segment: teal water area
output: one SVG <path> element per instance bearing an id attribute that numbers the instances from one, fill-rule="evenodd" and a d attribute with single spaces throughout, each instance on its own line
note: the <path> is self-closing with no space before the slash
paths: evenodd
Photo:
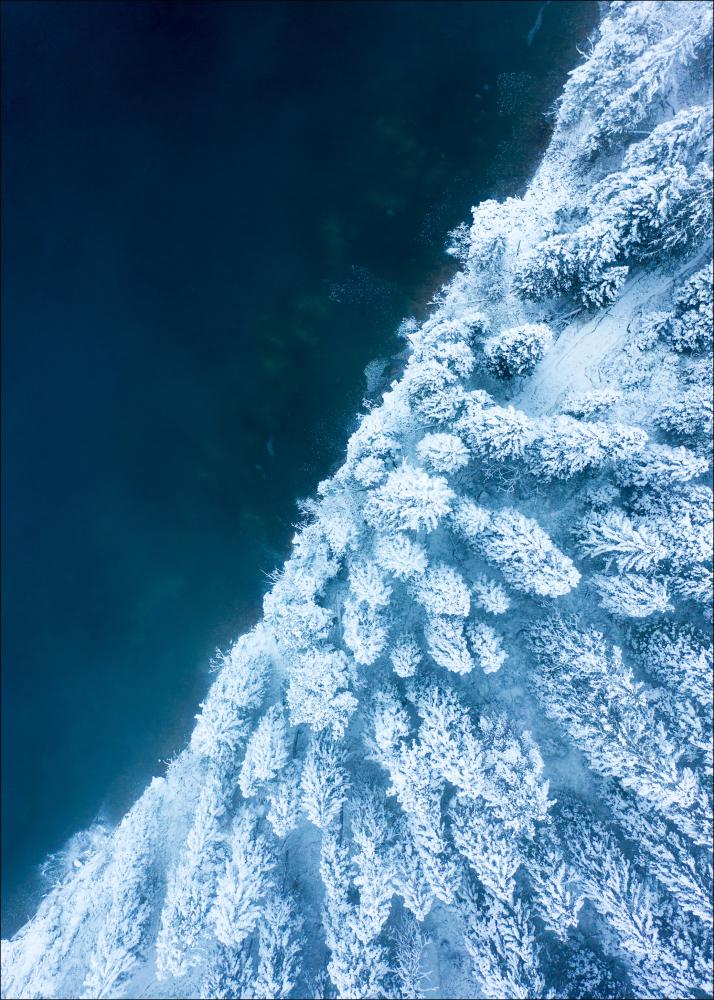
<path id="1" fill-rule="evenodd" d="M 595 2 L 286 3 L 3 2 L 2 453 L 2 901 L 4 933 L 12 933 L 33 909 L 41 885 L 36 866 L 74 832 L 100 816 L 113 821 L 188 737 L 197 705 L 208 686 L 210 657 L 258 619 L 268 574 L 288 553 L 297 506 L 337 464 L 365 392 L 364 365 L 399 349 L 394 332 L 403 315 L 423 315 L 429 298 L 454 270 L 443 243 L 476 200 L 522 192 L 549 137 L 548 110 L 598 16 Z"/>

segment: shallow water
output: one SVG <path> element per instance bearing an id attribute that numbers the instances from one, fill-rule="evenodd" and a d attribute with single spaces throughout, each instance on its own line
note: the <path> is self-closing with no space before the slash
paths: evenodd
<path id="1" fill-rule="evenodd" d="M 36 889 L 35 865 L 99 813 L 115 819 L 189 733 L 212 653 L 257 620 L 268 572 L 285 558 L 297 512 L 295 504 L 335 467 L 366 388 L 364 366 L 399 349 L 394 330 L 403 315 L 419 314 L 454 266 L 443 254 L 445 237 L 478 199 L 521 192 L 548 138 L 547 110 L 597 16 L 596 3 L 517 3 L 4 3 L 3 8 L 3 704 L 2 805 L 3 931 L 10 934 L 25 917 Z"/>

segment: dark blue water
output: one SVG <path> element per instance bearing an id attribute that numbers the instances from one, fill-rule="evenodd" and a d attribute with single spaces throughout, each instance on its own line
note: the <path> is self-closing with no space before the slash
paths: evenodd
<path id="1" fill-rule="evenodd" d="M 287 554 L 297 497 L 309 495 L 339 459 L 350 423 L 364 396 L 364 364 L 398 348 L 393 332 L 401 316 L 418 313 L 452 269 L 442 252 L 446 233 L 483 197 L 519 193 L 548 140 L 544 118 L 596 17 L 596 3 L 509 3 L 3 3 L 3 115 L 2 346 L 3 624 L 2 842 L 4 931 L 10 933 L 29 912 L 36 864 L 99 813 L 115 818 L 189 733 L 212 652 L 256 621 L 267 573 Z M 526 44 L 541 9 L 542 24 Z"/>

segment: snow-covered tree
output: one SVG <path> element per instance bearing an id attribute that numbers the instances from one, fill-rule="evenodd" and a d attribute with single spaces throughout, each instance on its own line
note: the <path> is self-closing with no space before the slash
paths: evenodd
<path id="1" fill-rule="evenodd" d="M 452 243 L 447 252 L 463 260 L 469 273 L 478 275 L 480 288 L 485 299 L 491 304 L 503 295 L 506 274 L 504 265 L 508 249 L 508 238 L 511 233 L 518 230 L 523 224 L 525 212 L 523 202 L 517 198 L 508 198 L 501 203 L 490 199 L 479 204 L 472 209 L 472 225 L 460 227 L 450 234 Z M 489 324 L 487 320 L 481 324 L 483 332 L 488 332 Z"/>
<path id="2" fill-rule="evenodd" d="M 640 799 L 614 786 L 608 788 L 605 798 L 610 816 L 615 819 L 625 839 L 637 848 L 634 855 L 639 868 L 655 879 L 674 899 L 679 907 L 707 927 L 711 927 L 714 916 L 711 905 L 712 885 L 712 861 L 709 842 L 703 831 L 698 843 L 673 831 L 661 817 L 643 808 Z"/>
<path id="3" fill-rule="evenodd" d="M 315 650 L 296 656 L 291 664 L 287 700 L 292 726 L 307 722 L 317 731 L 329 728 L 338 736 L 343 733 L 357 704 L 355 697 L 346 688 L 349 681 L 348 657 L 341 651 L 328 649 Z"/>
<path id="4" fill-rule="evenodd" d="M 501 637 L 496 633 L 492 627 L 485 623 L 474 623 L 468 627 L 469 644 L 483 672 L 487 674 L 497 672 L 509 656 L 503 649 Z"/>
<path id="5" fill-rule="evenodd" d="M 415 597 L 430 616 L 446 616 L 467 617 L 470 609 L 470 592 L 464 580 L 459 573 L 446 564 L 432 565 L 415 585 Z"/>
<path id="6" fill-rule="evenodd" d="M 421 924 L 432 909 L 435 899 L 426 878 L 420 854 L 415 841 L 414 833 L 406 820 L 402 818 L 394 824 L 393 831 L 392 864 L 392 879 L 395 891 L 402 897 L 405 907 Z"/>
<path id="7" fill-rule="evenodd" d="M 159 830 L 157 820 L 157 807 L 165 790 L 165 779 L 155 779 L 120 824 L 112 839 L 112 862 L 109 870 L 110 902 L 89 960 L 89 970 L 84 983 L 85 996 L 100 998 L 114 996 L 122 988 L 147 946 L 147 935 L 152 914 L 152 889 L 155 883 L 156 860 L 159 847 Z"/>
<path id="8" fill-rule="evenodd" d="M 366 935 L 358 935 L 359 920 L 357 909 L 349 898 L 351 882 L 348 852 L 344 845 L 339 843 L 334 833 L 330 832 L 323 835 L 321 849 L 320 871 L 325 890 L 325 904 L 323 918 L 326 942 L 331 954 L 327 967 L 330 978 L 339 995 L 363 1000 L 384 994 L 389 967 L 385 950 L 374 938 L 365 940 Z"/>
<path id="9" fill-rule="evenodd" d="M 665 583 L 661 580 L 633 572 L 629 572 L 616 576 L 594 575 L 589 579 L 600 597 L 600 605 L 614 616 L 620 618 L 644 618 L 654 614 L 661 614 L 673 610 L 670 593 Z"/>
<path id="10" fill-rule="evenodd" d="M 660 334 L 678 351 L 694 351 L 703 349 L 712 344 L 712 288 L 714 281 L 711 262 L 700 269 L 685 282 L 675 296 L 673 313 L 665 315 L 664 320 L 660 325 Z"/>
<path id="11" fill-rule="evenodd" d="M 262 912 L 271 883 L 271 876 L 276 860 L 264 835 L 258 831 L 258 820 L 256 814 L 248 807 L 243 807 L 234 821 L 228 843 L 229 854 L 222 873 L 217 881 L 216 894 L 211 913 L 217 940 L 227 948 L 238 949 L 252 932 Z"/>
<path id="12" fill-rule="evenodd" d="M 436 684 L 417 685 L 411 695 L 420 718 L 419 740 L 431 768 L 434 772 L 457 788 L 460 796 L 468 800 L 482 800 L 487 803 L 496 819 L 516 834 L 533 837 L 535 821 L 545 818 L 549 806 L 547 781 L 543 780 L 543 760 L 528 731 L 516 735 L 503 717 L 481 717 L 477 731 L 466 708 L 454 691 Z"/>
<path id="13" fill-rule="evenodd" d="M 711 990 L 711 950 L 706 940 L 667 905 L 653 884 L 641 878 L 615 842 L 614 837 L 593 820 L 586 824 L 571 821 L 570 848 L 576 868 L 579 887 L 595 910 L 610 933 L 603 936 L 607 946 L 626 962 L 635 993 L 639 996 L 684 997 L 698 990 L 706 993 Z"/>
<path id="14" fill-rule="evenodd" d="M 159 979 L 183 976 L 197 959 L 196 948 L 207 933 L 208 916 L 214 897 L 219 876 L 225 863 L 226 849 L 223 826 L 226 807 L 226 790 L 220 772 L 210 771 L 200 794 L 191 827 L 174 866 L 169 870 L 166 891 L 156 943 L 156 968 Z"/>
<path id="15" fill-rule="evenodd" d="M 300 970 L 300 958 L 303 944 L 302 935 L 303 922 L 295 902 L 290 896 L 275 892 L 267 898 L 258 922 L 259 948 L 257 973 L 251 985 L 250 996 L 256 998 L 270 997 L 279 1000 L 289 997 L 295 987 Z"/>
<path id="16" fill-rule="evenodd" d="M 459 377 L 447 365 L 435 359 L 412 363 L 405 373 L 405 386 L 411 406 L 419 419 L 428 425 L 444 423 L 453 419 L 462 405 L 464 392 Z"/>
<path id="17" fill-rule="evenodd" d="M 233 997 L 251 997 L 255 971 L 251 955 L 252 939 L 248 938 L 239 948 L 228 948 L 223 945 L 217 945 L 207 971 L 200 986 L 200 996 L 212 1000 L 226 1000 Z"/>
<path id="18" fill-rule="evenodd" d="M 602 774 L 614 777 L 676 823 L 688 825 L 687 812 L 695 806 L 698 794 L 696 778 L 689 768 L 678 766 L 682 753 L 665 728 L 647 691 L 626 665 L 619 647 L 609 647 L 601 633 L 571 626 L 558 618 L 534 626 L 531 635 L 540 668 L 531 675 L 534 689 L 548 716 L 560 724 L 594 769 Z"/>
<path id="19" fill-rule="evenodd" d="M 453 513 L 453 522 L 457 532 L 475 545 L 486 532 L 491 523 L 491 512 L 469 500 L 461 500 Z"/>
<path id="20" fill-rule="evenodd" d="M 683 446 L 673 448 L 666 445 L 650 443 L 644 451 L 634 455 L 627 461 L 617 466 L 616 475 L 618 482 L 626 486 L 649 487 L 687 482 L 707 471 L 709 463 L 705 458 L 701 458 Z"/>
<path id="21" fill-rule="evenodd" d="M 666 121 L 655 128 L 651 135 L 630 147 L 622 169 L 609 173 L 591 189 L 586 208 L 586 219 L 573 229 L 549 236 L 527 254 L 515 275 L 517 288 L 524 297 L 539 299 L 573 293 L 587 306 L 602 307 L 615 298 L 624 283 L 631 265 L 664 254 L 683 251 L 705 238 L 711 226 L 711 202 L 712 180 L 711 165 L 692 155 L 689 162 L 652 161 L 652 147 L 671 139 L 671 125 Z M 708 146 L 707 133 L 693 123 L 691 143 L 695 149 Z"/>
<path id="22" fill-rule="evenodd" d="M 483 312 L 462 303 L 457 313 L 453 311 L 447 316 L 438 312 L 429 316 L 420 326 L 413 319 L 403 321 L 399 331 L 406 339 L 416 361 L 424 361 L 433 358 L 446 361 L 449 367 L 458 374 L 466 376 L 470 374 L 475 361 L 468 345 L 488 327 L 488 318 Z"/>
<path id="23" fill-rule="evenodd" d="M 654 418 L 654 423 L 663 430 L 681 438 L 690 438 L 700 434 L 709 437 L 712 431 L 713 413 L 711 385 L 695 385 L 687 388 L 682 388 L 676 396 L 662 402 Z"/>
<path id="24" fill-rule="evenodd" d="M 584 521 L 579 530 L 580 544 L 582 551 L 592 558 L 604 556 L 607 570 L 614 561 L 621 572 L 634 570 L 640 572 L 650 570 L 667 558 L 668 551 L 651 525 L 634 523 L 622 510 L 611 510 L 604 513 L 594 512 Z"/>
<path id="25" fill-rule="evenodd" d="M 440 802 L 444 781 L 432 771 L 426 751 L 417 743 L 405 743 L 404 738 L 409 732 L 408 715 L 392 694 L 381 693 L 377 700 L 372 722 L 373 734 L 370 740 L 371 751 L 382 767 L 388 772 L 391 782 L 388 794 L 395 795 L 403 812 L 419 858 L 427 885 L 434 896 L 446 903 L 452 903 L 459 880 L 456 864 L 450 856 L 441 817 Z"/>
<path id="26" fill-rule="evenodd" d="M 454 843 L 483 887 L 497 899 L 509 905 L 513 905 L 516 886 L 515 878 L 524 860 L 522 845 L 516 835 L 505 827 L 492 810 L 462 796 L 458 796 L 452 804 L 450 811 Z"/>
<path id="27" fill-rule="evenodd" d="M 349 580 L 350 593 L 356 602 L 374 608 L 380 608 L 389 605 L 391 589 L 385 582 L 378 568 L 373 562 L 363 561 L 350 567 Z"/>
<path id="28" fill-rule="evenodd" d="M 392 962 L 392 987 L 388 995 L 404 1000 L 427 1000 L 426 975 L 423 970 L 423 952 L 429 940 L 414 919 L 405 918 L 394 938 L 394 956 Z"/>
<path id="29" fill-rule="evenodd" d="M 639 428 L 629 427 L 623 425 L 581 421 L 564 415 L 541 418 L 535 426 L 533 440 L 527 451 L 526 460 L 532 471 L 543 477 L 565 479 L 584 471 L 611 463 L 618 463 L 642 452 L 648 439 L 646 433 Z"/>
<path id="30" fill-rule="evenodd" d="M 681 691 L 701 705 L 703 709 L 708 710 L 711 702 L 711 677 L 714 666 L 712 646 L 704 644 L 699 636 L 690 628 L 670 624 L 652 629 L 648 629 L 645 634 L 637 638 L 634 644 L 644 668 L 656 678 L 658 682 L 676 690 Z"/>
<path id="31" fill-rule="evenodd" d="M 378 564 L 397 578 L 402 581 L 417 577 L 424 573 L 428 564 L 428 559 L 424 546 L 413 540 L 407 535 L 399 533 L 391 536 L 383 536 L 378 539 L 375 548 L 375 557 Z"/>
<path id="32" fill-rule="evenodd" d="M 437 665 L 453 672 L 463 674 L 469 673 L 473 669 L 474 663 L 466 640 L 463 620 L 459 617 L 438 616 L 428 619 L 424 631 L 427 649 L 431 657 Z"/>
<path id="33" fill-rule="evenodd" d="M 264 693 L 267 672 L 270 662 L 270 641 L 265 629 L 259 627 L 238 641 L 225 658 L 219 674 L 202 705 L 191 740 L 191 746 L 194 751 L 206 757 L 217 760 L 231 757 L 244 741 L 248 734 L 248 714 L 259 705 Z"/>
<path id="34" fill-rule="evenodd" d="M 674 82 L 677 72 L 706 52 L 711 26 L 711 12 L 703 3 L 696 6 L 659 4 L 657 9 L 646 3 L 614 3 L 608 18 L 603 22 L 588 59 L 572 72 L 560 101 L 559 120 L 567 126 L 585 119 L 585 127 L 577 133 L 575 140 L 585 155 L 591 156 L 601 150 L 608 151 L 616 141 L 641 133 L 641 125 L 645 123 Z"/>
<path id="35" fill-rule="evenodd" d="M 350 595 L 345 602 L 342 620 L 343 636 L 345 642 L 352 652 L 357 663 L 369 665 L 374 662 L 385 646 L 388 632 L 388 623 L 381 610 L 389 604 L 391 589 L 385 582 L 381 572 L 375 563 L 370 561 L 363 561 L 352 566 L 349 573 Z"/>
<path id="36" fill-rule="evenodd" d="M 417 450 L 420 460 L 436 472 L 452 473 L 468 464 L 469 458 L 469 452 L 458 435 L 442 433 L 432 433 L 424 436 L 417 445 Z"/>
<path id="37" fill-rule="evenodd" d="M 288 761 L 288 752 L 287 745 L 288 729 L 282 709 L 278 706 L 271 706 L 265 713 L 249 738 L 239 777 L 240 791 L 246 799 L 255 794 L 260 785 L 273 779 L 282 769 Z"/>
<path id="38" fill-rule="evenodd" d="M 347 599 L 343 608 L 342 624 L 343 640 L 352 653 L 356 662 L 365 665 L 372 665 L 386 646 L 389 628 L 385 616 L 373 605 L 359 602 L 353 599 Z"/>
<path id="39" fill-rule="evenodd" d="M 530 323 L 519 326 L 503 329 L 485 341 L 483 348 L 486 367 L 496 376 L 504 379 L 530 375 L 553 343 L 553 332 L 550 327 L 543 323 Z"/>
<path id="40" fill-rule="evenodd" d="M 385 393 L 381 404 L 361 416 L 358 428 L 350 438 L 347 446 L 346 469 L 353 474 L 358 463 L 369 456 L 382 460 L 388 467 L 395 463 L 401 451 L 400 435 L 409 423 L 410 415 L 408 399 L 403 391 L 395 390 Z"/>
<path id="41" fill-rule="evenodd" d="M 313 599 L 291 599 L 296 596 L 290 588 L 281 586 L 279 582 L 264 598 L 264 609 L 265 621 L 270 625 L 276 638 L 278 647 L 283 654 L 290 655 L 296 650 L 303 652 L 311 649 L 328 637 L 334 618 L 334 613 L 318 604 Z"/>
<path id="42" fill-rule="evenodd" d="M 577 892 L 574 870 L 566 863 L 561 851 L 556 849 L 554 845 L 546 843 L 542 848 L 534 852 L 527 864 L 528 870 L 528 877 L 532 887 L 539 914 L 548 929 L 562 941 L 567 940 L 568 936 L 578 924 L 579 914 L 584 902 L 584 897 Z"/>
<path id="43" fill-rule="evenodd" d="M 526 449 L 533 441 L 536 435 L 534 423 L 528 416 L 510 406 L 506 407 L 473 405 L 458 423 L 457 427 L 473 452 L 480 457 L 498 461 L 505 461 L 522 457 Z"/>
<path id="44" fill-rule="evenodd" d="M 464 896 L 461 906 L 461 913 L 464 929 L 464 944 L 473 966 L 474 977 L 480 985 L 481 995 L 496 1000 L 523 1000 L 546 995 L 545 983 L 540 968 L 540 950 L 536 942 L 535 929 L 529 908 L 519 900 L 511 907 L 487 893 L 481 894 L 469 893 Z"/>
<path id="45" fill-rule="evenodd" d="M 284 769 L 279 779 L 272 782 L 267 792 L 269 806 L 266 817 L 273 829 L 275 836 L 281 839 L 297 827 L 299 823 L 301 814 L 301 772 L 298 763 L 294 762 Z"/>
<path id="46" fill-rule="evenodd" d="M 472 588 L 478 607 L 491 614 L 498 615 L 506 613 L 512 604 L 507 592 L 498 582 L 480 574 L 474 581 Z"/>
<path id="47" fill-rule="evenodd" d="M 322 830 L 327 830 L 339 814 L 345 800 L 348 786 L 348 776 L 343 766 L 343 756 L 336 743 L 324 733 L 313 738 L 303 767 L 301 779 L 302 807 L 312 823 Z"/>
<path id="48" fill-rule="evenodd" d="M 612 388 L 590 390 L 584 393 L 569 394 L 561 408 L 563 413 L 580 418 L 589 418 L 613 407 L 622 397 L 620 390 Z"/>
<path id="49" fill-rule="evenodd" d="M 557 597 L 566 594 L 579 584 L 580 574 L 570 559 L 560 552 L 537 523 L 514 510 L 506 508 L 491 514 L 485 527 L 477 534 L 470 534 L 473 525 L 479 520 L 474 511 L 461 509 L 458 523 L 469 539 L 488 560 L 495 563 L 511 586 L 526 593 L 541 596 Z"/>
<path id="50" fill-rule="evenodd" d="M 356 800 L 351 811 L 350 820 L 353 844 L 356 850 L 352 857 L 353 881 L 359 892 L 359 901 L 355 924 L 355 934 L 366 944 L 379 936 L 389 916 L 392 898 L 394 894 L 393 879 L 393 857 L 389 847 L 390 836 L 389 821 L 382 800 L 375 795 L 367 793 Z"/>
<path id="51" fill-rule="evenodd" d="M 455 495 L 442 476 L 430 476 L 420 469 L 405 463 L 389 474 L 385 483 L 370 495 L 365 506 L 365 515 L 370 524 L 377 529 L 398 531 L 423 529 L 428 532 L 434 530 L 441 519 L 450 513 Z"/>
<path id="52" fill-rule="evenodd" d="M 353 472 L 354 477 L 362 486 L 369 487 L 375 486 L 383 481 L 387 473 L 387 465 L 384 459 L 374 455 L 369 455 L 356 463 Z"/>
<path id="53" fill-rule="evenodd" d="M 655 531 L 666 547 L 671 565 L 678 571 L 698 563 L 711 564 L 714 553 L 712 523 L 712 492 L 710 487 L 700 484 L 674 484 L 668 485 L 657 485 L 635 495 L 630 501 L 632 508 L 642 517 L 642 522 Z"/>
<path id="54" fill-rule="evenodd" d="M 422 655 L 419 646 L 412 636 L 403 633 L 396 641 L 390 654 L 390 659 L 395 673 L 401 677 L 409 677 L 414 675 L 422 659 Z"/>

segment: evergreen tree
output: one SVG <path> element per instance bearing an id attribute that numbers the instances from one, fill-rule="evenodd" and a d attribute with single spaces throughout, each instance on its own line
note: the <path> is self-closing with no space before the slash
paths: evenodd
<path id="1" fill-rule="evenodd" d="M 535 323 L 504 329 L 486 340 L 483 347 L 486 367 L 497 377 L 507 379 L 517 376 L 530 375 L 553 343 L 553 331 L 544 323 Z"/>

